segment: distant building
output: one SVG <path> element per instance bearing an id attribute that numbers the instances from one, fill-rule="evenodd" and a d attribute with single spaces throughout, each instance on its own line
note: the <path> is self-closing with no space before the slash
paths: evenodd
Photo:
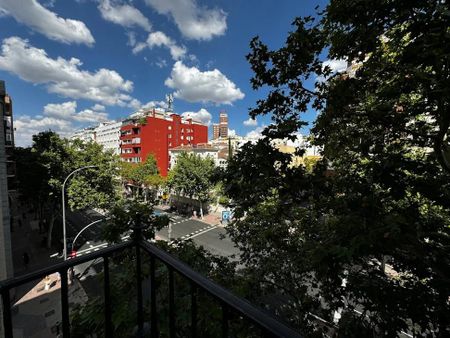
<path id="1" fill-rule="evenodd" d="M 220 129 L 219 124 L 213 124 L 213 140 L 219 139 L 220 133 Z"/>
<path id="2" fill-rule="evenodd" d="M 132 115 L 133 118 L 123 121 L 121 129 L 121 157 L 123 161 L 134 163 L 144 162 L 150 154 L 154 155 L 161 175 L 166 177 L 169 167 L 169 149 L 175 148 L 181 145 L 192 145 L 208 142 L 208 127 L 201 123 L 188 118 L 184 120 L 180 115 L 172 113 L 167 113 L 161 110 L 152 109 L 154 110 L 143 111 Z"/>
<path id="3" fill-rule="evenodd" d="M 213 140 L 215 140 L 221 138 L 227 138 L 228 136 L 228 116 L 225 112 L 221 112 L 219 116 L 219 124 L 213 124 Z"/>
<path id="4" fill-rule="evenodd" d="M 102 123 L 97 127 L 95 129 L 95 142 L 103 146 L 104 150 L 112 150 L 115 155 L 120 155 L 120 149 L 121 141 L 120 139 L 122 122 L 110 121 L 112 122 L 108 122 Z"/>
<path id="5" fill-rule="evenodd" d="M 219 137 L 222 138 L 227 138 L 228 136 L 228 116 L 226 113 L 222 112 L 219 117 Z"/>
<path id="6" fill-rule="evenodd" d="M 77 139 L 81 140 L 85 142 L 95 141 L 96 139 L 96 135 L 95 128 L 93 127 L 88 127 L 90 128 L 85 128 L 74 133 L 70 138 L 72 140 Z"/>
<path id="7" fill-rule="evenodd" d="M 3 122 L 3 128 L 0 128 L 1 132 L 0 137 L 0 281 L 13 276 L 13 268 L 11 250 L 11 221 L 10 206 L 11 200 L 10 196 L 11 190 L 15 189 L 15 164 L 13 160 L 14 140 L 13 118 L 12 109 L 12 101 L 10 97 L 6 92 L 4 81 L 0 81 L 0 117 Z"/>
<path id="8" fill-rule="evenodd" d="M 195 145 L 183 145 L 173 148 L 169 150 L 170 164 L 170 170 L 176 165 L 179 154 L 185 153 L 194 154 L 199 156 L 202 158 L 209 158 L 213 160 L 215 165 L 218 166 L 220 165 L 220 160 L 218 156 L 219 154 L 219 149 L 209 144 L 199 144 Z"/>

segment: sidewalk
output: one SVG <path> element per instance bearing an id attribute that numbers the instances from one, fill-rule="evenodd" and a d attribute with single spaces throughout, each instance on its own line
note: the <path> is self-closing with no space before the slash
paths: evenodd
<path id="1" fill-rule="evenodd" d="M 197 213 L 197 216 L 191 216 L 190 219 L 199 221 L 205 223 L 209 225 L 215 225 L 223 227 L 226 225 L 221 223 L 221 213 L 219 212 L 211 212 L 205 215 L 204 214 L 203 220 Z M 155 209 L 162 211 L 169 212 L 171 206 L 167 205 L 158 205 L 154 207 L 156 208 Z"/>
<path id="2" fill-rule="evenodd" d="M 13 309 L 13 327 L 14 337 L 44 338 L 51 337 L 57 337 L 61 332 L 60 324 L 61 322 L 61 308 L 60 289 L 61 285 L 59 276 L 57 273 L 49 275 L 47 280 L 44 279 L 40 281 L 27 293 L 14 304 Z M 87 296 L 78 280 L 75 279 L 73 283 L 69 286 L 69 305 L 78 304 L 82 304 L 87 301 Z"/>
<path id="3" fill-rule="evenodd" d="M 51 287 L 46 291 L 44 279 L 33 281 L 15 288 L 12 297 L 13 304 L 12 308 L 14 337 L 26 337 L 37 338 L 58 337 L 58 327 L 57 322 L 61 321 L 60 283 L 57 274 L 51 274 L 49 278 Z M 46 234 L 40 234 L 38 223 L 30 209 L 27 205 L 16 205 L 13 213 L 14 217 L 13 229 L 11 236 L 14 271 L 14 276 L 20 276 L 56 263 L 61 260 L 49 257 L 56 251 L 42 246 L 42 241 Z M 69 303 L 75 303 L 86 302 L 87 296 L 79 282 L 75 280 L 73 284 L 69 286 Z M 29 258 L 29 263 L 25 266 L 23 258 L 25 252 Z"/>

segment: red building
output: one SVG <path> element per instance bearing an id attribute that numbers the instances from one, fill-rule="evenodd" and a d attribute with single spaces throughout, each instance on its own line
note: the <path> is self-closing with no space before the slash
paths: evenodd
<path id="1" fill-rule="evenodd" d="M 182 119 L 181 115 L 173 114 L 168 114 L 154 110 L 141 117 L 137 117 L 123 122 L 121 129 L 121 158 L 125 161 L 135 163 L 144 162 L 150 153 L 154 155 L 161 175 L 166 177 L 169 167 L 169 149 L 183 145 L 195 144 L 208 142 L 208 127 L 191 119 Z"/>

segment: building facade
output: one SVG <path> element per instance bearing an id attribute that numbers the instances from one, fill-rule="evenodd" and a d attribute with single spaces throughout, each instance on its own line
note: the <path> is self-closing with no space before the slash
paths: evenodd
<path id="1" fill-rule="evenodd" d="M 15 190 L 15 164 L 13 160 L 14 138 L 12 107 L 12 100 L 6 92 L 4 81 L 0 81 L 0 113 L 4 128 L 0 128 L 1 135 L 0 136 L 0 280 L 12 277 L 13 273 L 13 269 L 11 251 L 11 221 L 10 206 L 11 200 L 10 196 L 11 190 Z"/>
<path id="2" fill-rule="evenodd" d="M 222 138 L 227 138 L 228 136 L 228 116 L 226 113 L 222 112 L 221 112 L 219 116 L 219 137 Z"/>
<path id="3" fill-rule="evenodd" d="M 140 116 L 136 116 L 132 119 L 123 122 L 121 129 L 121 157 L 123 161 L 134 163 L 144 162 L 151 153 L 156 159 L 159 171 L 162 176 L 166 176 L 169 168 L 169 149 L 177 147 L 181 145 L 191 145 L 208 142 L 208 127 L 202 123 L 188 119 L 183 119 L 179 114 L 169 114 L 159 111 L 154 110 L 143 112 Z"/>
<path id="4" fill-rule="evenodd" d="M 219 116 L 219 123 L 213 124 L 213 138 L 211 139 L 216 140 L 222 138 L 227 138 L 228 136 L 228 116 L 225 112 L 221 112 Z"/>
<path id="5" fill-rule="evenodd" d="M 98 127 L 95 128 L 95 142 L 103 146 L 104 149 L 113 151 L 114 154 L 119 155 L 121 150 L 120 146 L 121 142 L 120 138 L 121 134 L 121 130 L 122 122 L 117 122 L 114 121 L 110 122 L 101 123 Z"/>
<path id="6" fill-rule="evenodd" d="M 94 127 L 90 127 L 78 131 L 73 134 L 70 138 L 72 140 L 77 139 L 81 140 L 85 142 L 95 141 L 96 139 L 96 134 L 95 129 Z"/>
<path id="7" fill-rule="evenodd" d="M 219 124 L 213 124 L 213 140 L 219 139 L 220 135 L 220 128 Z"/>
<path id="8" fill-rule="evenodd" d="M 220 165 L 219 154 L 219 149 L 209 144 L 197 144 L 195 145 L 183 145 L 173 148 L 169 150 L 169 156 L 170 160 L 169 165 L 171 170 L 176 164 L 178 156 L 183 153 L 195 154 L 199 156 L 204 159 L 205 158 L 209 158 L 213 160 L 215 165 L 218 166 Z"/>

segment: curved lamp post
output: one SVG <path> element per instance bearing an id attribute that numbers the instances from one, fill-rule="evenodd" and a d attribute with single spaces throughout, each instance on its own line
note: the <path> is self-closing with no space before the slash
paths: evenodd
<path id="1" fill-rule="evenodd" d="M 63 227 L 64 251 L 64 260 L 67 260 L 67 246 L 66 229 L 65 208 L 65 185 L 69 178 L 74 174 L 79 171 L 90 168 L 95 168 L 99 167 L 94 165 L 91 165 L 87 166 L 81 167 L 71 172 L 66 178 L 63 183 L 62 188 L 62 211 Z"/>
<path id="2" fill-rule="evenodd" d="M 74 245 L 77 239 L 81 234 L 83 232 L 88 228 L 91 226 L 100 222 L 108 220 L 110 218 L 102 218 L 95 221 L 94 221 L 87 225 L 82 229 L 81 229 L 75 237 L 72 243 L 72 251 L 74 247 Z"/>

